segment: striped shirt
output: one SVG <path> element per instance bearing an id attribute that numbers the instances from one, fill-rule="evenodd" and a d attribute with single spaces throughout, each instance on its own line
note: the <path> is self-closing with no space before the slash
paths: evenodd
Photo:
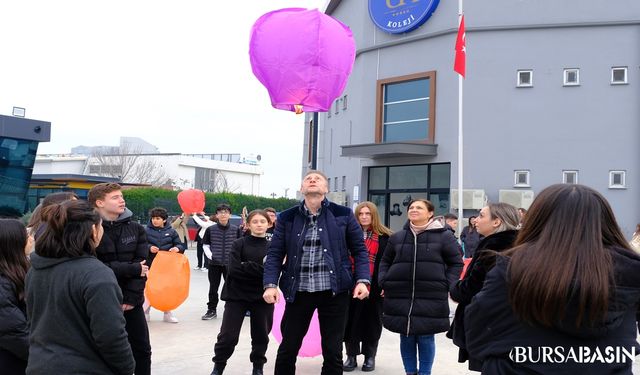
<path id="1" fill-rule="evenodd" d="M 307 215 L 307 230 L 303 244 L 302 250 L 300 274 L 300 281 L 298 291 L 311 292 L 315 292 L 331 290 L 331 284 L 330 271 L 324 258 L 323 252 L 324 252 L 319 235 L 320 228 L 318 228 L 317 222 L 320 211 L 314 216 L 305 206 L 305 211 Z"/>

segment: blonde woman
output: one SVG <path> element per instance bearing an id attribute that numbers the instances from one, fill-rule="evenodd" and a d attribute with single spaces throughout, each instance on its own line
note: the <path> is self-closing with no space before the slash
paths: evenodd
<path id="1" fill-rule="evenodd" d="M 382 330 L 382 315 L 383 301 L 380 288 L 377 281 L 379 266 L 386 245 L 392 231 L 381 223 L 376 204 L 366 201 L 359 204 L 355 209 L 355 216 L 363 231 L 365 244 L 368 252 L 369 268 L 372 276 L 369 299 L 351 299 L 349 310 L 349 315 L 344 339 L 347 357 L 343 365 L 343 371 L 353 371 L 357 366 L 356 356 L 360 354 L 364 354 L 364 362 L 361 371 L 373 371 L 375 367 L 375 358 L 379 340 Z"/>

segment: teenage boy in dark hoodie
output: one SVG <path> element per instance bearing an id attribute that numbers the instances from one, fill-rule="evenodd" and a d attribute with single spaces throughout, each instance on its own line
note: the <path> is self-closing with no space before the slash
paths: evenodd
<path id="1" fill-rule="evenodd" d="M 151 373 L 151 351 L 148 328 L 143 309 L 145 284 L 148 268 L 146 261 L 149 252 L 149 248 L 144 227 L 138 223 L 132 221 L 132 212 L 126 208 L 121 186 L 114 183 L 102 183 L 94 186 L 88 193 L 88 200 L 101 215 L 104 234 L 100 243 L 96 249 L 98 259 L 112 269 L 115 275 L 123 294 L 123 312 L 126 323 L 126 330 L 136 363 L 135 375 L 146 375 Z"/>

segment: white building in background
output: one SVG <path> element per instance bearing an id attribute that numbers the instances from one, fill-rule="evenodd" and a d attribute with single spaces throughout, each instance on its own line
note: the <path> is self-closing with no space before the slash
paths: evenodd
<path id="1" fill-rule="evenodd" d="M 259 156 L 235 154 L 191 154 L 169 153 L 118 153 L 119 148 L 106 146 L 88 147 L 82 146 L 82 148 L 73 148 L 77 151 L 85 151 L 88 155 L 69 154 L 45 155 L 37 155 L 33 171 L 33 175 L 81 175 L 115 177 L 126 183 L 147 184 L 182 189 L 194 188 L 209 192 L 225 192 L 260 195 L 260 179 L 264 171 L 259 164 Z M 100 152 L 106 150 L 116 153 Z"/>

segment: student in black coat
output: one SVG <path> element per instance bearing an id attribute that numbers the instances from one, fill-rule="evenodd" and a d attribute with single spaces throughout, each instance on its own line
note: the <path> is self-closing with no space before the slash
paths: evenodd
<path id="1" fill-rule="evenodd" d="M 146 228 L 147 241 L 149 245 L 149 255 L 147 264 L 152 270 L 153 261 L 159 251 L 164 251 L 180 253 L 184 253 L 185 246 L 177 232 L 168 221 L 168 214 L 165 208 L 160 207 L 156 207 L 150 210 L 150 221 Z M 164 311 L 163 321 L 170 323 L 178 323 L 178 319 L 174 315 L 172 311 Z M 150 307 L 148 301 L 145 300 L 144 308 L 146 321 L 150 321 Z"/>
<path id="2" fill-rule="evenodd" d="M 446 229 L 442 218 L 434 218 L 434 206 L 429 200 L 417 199 L 410 203 L 408 210 L 409 221 L 405 226 L 404 230 L 394 233 L 390 238 L 381 260 L 378 280 L 384 291 L 383 316 L 383 326 L 389 330 L 400 334 L 400 350 L 406 374 L 430 373 L 435 355 L 435 347 L 434 334 L 447 331 L 450 326 L 448 296 L 449 289 L 458 279 L 463 267 L 460 247 L 452 233 Z"/>
<path id="3" fill-rule="evenodd" d="M 122 309 L 123 296 L 113 272 L 95 257 L 95 248 L 103 235 L 100 216 L 86 201 L 71 200 L 42 209 L 46 227 L 38 238 L 35 252 L 31 257 L 32 267 L 26 277 L 27 309 L 30 325 L 30 342 L 27 374 L 98 374 L 111 375 L 116 374 L 129 375 L 134 372 L 135 362 L 128 339 Z"/>
<path id="4" fill-rule="evenodd" d="M 513 249 L 499 257 L 495 267 L 488 274 L 483 288 L 465 310 L 465 335 L 470 356 L 483 361 L 482 373 L 494 375 L 509 374 L 632 374 L 632 353 L 640 350 L 637 341 L 637 314 L 640 298 L 640 257 L 632 251 L 618 226 L 612 210 L 605 198 L 593 189 L 581 185 L 561 184 L 548 187 L 539 194 L 532 205 Z"/>
<path id="5" fill-rule="evenodd" d="M 344 338 L 347 357 L 343 365 L 343 371 L 353 371 L 357 366 L 356 355 L 364 354 L 365 359 L 361 370 L 366 372 L 375 370 L 375 358 L 382 329 L 383 299 L 381 295 L 381 289 L 377 281 L 380 262 L 392 231 L 381 223 L 377 208 L 374 203 L 365 201 L 355 207 L 355 216 L 363 230 L 365 243 L 368 253 L 370 273 L 372 274 L 369 298 L 363 300 L 351 299 L 349 309 L 349 314 Z"/>
<path id="6" fill-rule="evenodd" d="M 32 237 L 27 235 L 26 227 L 19 221 L 14 219 L 0 219 L 0 371 L 3 375 L 24 375 L 26 370 L 29 348 L 28 342 L 29 328 L 27 321 L 25 298 L 25 278 L 29 265 L 26 252 L 30 250 L 33 242 Z"/>
<path id="7" fill-rule="evenodd" d="M 263 367 L 267 360 L 265 355 L 268 345 L 273 319 L 274 304 L 266 304 L 263 298 L 263 277 L 264 269 L 263 265 L 269 244 L 266 234 L 270 221 L 268 214 L 262 210 L 255 210 L 250 212 L 246 220 L 250 235 L 241 237 L 233 242 L 229 256 L 228 273 L 220 298 L 225 301 L 223 320 L 214 349 L 214 368 L 211 375 L 221 375 L 238 342 L 240 332 L 245 316 L 245 312 L 250 311 L 251 339 L 251 347 L 250 360 L 253 365 L 253 375 L 263 375 Z"/>
<path id="8" fill-rule="evenodd" d="M 482 208 L 476 222 L 476 228 L 479 234 L 486 236 L 480 243 L 474 256 L 466 271 L 464 278 L 456 282 L 450 289 L 450 297 L 458 303 L 453 322 L 446 336 L 453 339 L 454 344 L 460 348 L 458 361 L 462 363 L 469 359 L 469 370 L 480 371 L 482 364 L 475 359 L 470 358 L 466 349 L 464 331 L 464 314 L 465 308 L 482 288 L 486 274 L 494 266 L 496 252 L 500 252 L 511 248 L 517 236 L 516 228 L 519 224 L 519 217 L 516 208 L 506 203 L 492 203 Z"/>

